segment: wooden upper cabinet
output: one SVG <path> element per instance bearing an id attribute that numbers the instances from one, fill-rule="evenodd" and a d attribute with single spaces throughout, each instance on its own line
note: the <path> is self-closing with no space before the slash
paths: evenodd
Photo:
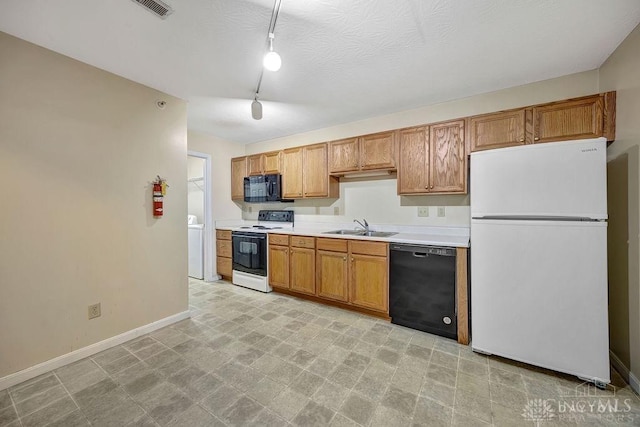
<path id="1" fill-rule="evenodd" d="M 351 172 L 374 170 L 392 170 L 396 168 L 396 131 L 390 131 L 334 141 L 329 143 L 329 173 L 339 175 Z"/>
<path id="2" fill-rule="evenodd" d="M 327 158 L 327 144 L 320 144 L 316 145 L 303 147 L 303 163 L 304 167 L 303 178 L 303 192 L 305 197 L 327 197 L 328 193 L 328 181 Z"/>
<path id="3" fill-rule="evenodd" d="M 255 155 L 247 156 L 247 168 L 248 176 L 259 175 L 263 175 L 264 165 L 264 155 L 260 154 Z"/>
<path id="4" fill-rule="evenodd" d="M 247 157 L 248 169 L 248 175 L 277 174 L 281 172 L 281 151 L 275 151 L 277 152 L 264 153 L 253 155 Z"/>
<path id="5" fill-rule="evenodd" d="M 398 185 L 398 194 L 420 194 L 424 193 L 428 190 L 429 180 L 429 140 L 428 127 L 422 126 L 412 128 L 402 129 L 399 133 L 399 161 L 397 185 Z"/>
<path id="6" fill-rule="evenodd" d="M 356 171 L 359 170 L 359 143 L 358 138 L 350 138 L 331 142 L 328 144 L 329 155 L 329 172 L 332 173 Z"/>
<path id="7" fill-rule="evenodd" d="M 429 191 L 443 193 L 466 193 L 466 170 L 466 159 L 464 135 L 464 120 L 456 121 L 433 125 L 429 127 L 430 135 L 430 168 Z"/>
<path id="8" fill-rule="evenodd" d="M 576 139 L 595 138 L 603 136 L 604 122 L 604 98 L 601 94 L 577 99 L 552 103 L 545 105 L 533 107 L 533 115 L 534 143 L 540 143 Z"/>
<path id="9" fill-rule="evenodd" d="M 323 143 L 303 147 L 303 194 L 305 198 L 318 197 L 328 198 L 329 197 L 338 197 L 339 191 L 338 183 L 335 177 L 330 177 L 328 173 L 327 144 Z"/>
<path id="10" fill-rule="evenodd" d="M 399 134 L 398 194 L 402 195 L 423 194 L 457 194 L 463 194 L 467 192 L 466 179 L 467 175 L 464 131 L 465 123 L 463 119 L 434 125 L 402 129 Z"/>
<path id="11" fill-rule="evenodd" d="M 303 195 L 302 189 L 303 185 L 303 156 L 302 147 L 294 148 L 283 150 L 282 161 L 283 165 L 282 170 L 282 198 L 289 199 L 301 198 Z"/>
<path id="12" fill-rule="evenodd" d="M 360 142 L 360 167 L 362 170 L 385 169 L 396 169 L 396 131 L 389 132 L 385 132 L 363 136 L 359 138 Z"/>
<path id="13" fill-rule="evenodd" d="M 263 170 L 264 174 L 276 174 L 281 173 L 281 163 L 282 151 L 272 152 L 263 154 Z"/>
<path id="14" fill-rule="evenodd" d="M 231 158 L 231 196 L 232 200 L 244 200 L 244 177 L 247 176 L 247 157 L 240 157 L 236 158 Z"/>
<path id="15" fill-rule="evenodd" d="M 604 137 L 609 141 L 615 140 L 615 116 L 616 91 L 571 99 L 506 111 L 470 117 L 468 135 L 471 151 L 485 150 L 527 144 Z"/>
<path id="16" fill-rule="evenodd" d="M 469 120 L 469 134 L 471 151 L 477 151 L 525 144 L 525 109 L 519 109 L 471 117 Z"/>

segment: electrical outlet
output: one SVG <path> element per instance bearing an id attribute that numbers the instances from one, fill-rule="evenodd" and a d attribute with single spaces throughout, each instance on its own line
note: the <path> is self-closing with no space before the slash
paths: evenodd
<path id="1" fill-rule="evenodd" d="M 440 217 L 445 217 L 445 207 L 443 206 L 441 206 L 437 208 L 437 216 Z"/>
<path id="2" fill-rule="evenodd" d="M 101 305 L 102 304 L 98 303 L 93 305 L 88 306 L 88 319 L 91 319 L 96 318 L 101 316 Z"/>
<path id="3" fill-rule="evenodd" d="M 338 206 L 334 207 L 334 209 L 333 214 L 336 215 L 340 215 L 340 210 Z"/>
<path id="4" fill-rule="evenodd" d="M 418 208 L 418 217 L 428 217 L 429 215 L 429 207 L 427 206 L 421 206 L 419 207 Z"/>

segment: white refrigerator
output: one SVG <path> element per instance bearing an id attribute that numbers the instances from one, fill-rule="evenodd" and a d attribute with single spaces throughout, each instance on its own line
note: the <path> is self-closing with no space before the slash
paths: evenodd
<path id="1" fill-rule="evenodd" d="M 606 139 L 597 139 L 546 143 L 471 153 L 471 313 L 472 347 L 475 351 L 491 354 L 574 375 L 597 384 L 610 383 L 607 298 L 607 248 Z"/>

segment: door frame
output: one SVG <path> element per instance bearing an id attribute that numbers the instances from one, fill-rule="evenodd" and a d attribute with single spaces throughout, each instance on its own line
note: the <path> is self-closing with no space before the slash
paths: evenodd
<path id="1" fill-rule="evenodd" d="M 190 150 L 186 154 L 193 157 L 204 159 L 203 177 L 204 189 L 204 255 L 204 280 L 208 282 L 219 280 L 220 278 L 215 269 L 214 261 L 216 257 L 213 235 L 214 226 L 212 205 L 211 180 L 211 174 L 212 164 L 211 155 L 206 153 Z"/>

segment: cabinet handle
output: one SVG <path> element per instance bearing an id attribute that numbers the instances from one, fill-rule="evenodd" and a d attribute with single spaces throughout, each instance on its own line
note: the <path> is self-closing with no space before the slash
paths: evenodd
<path id="1" fill-rule="evenodd" d="M 433 185 L 432 186 L 431 184 L 430 189 L 433 189 Z"/>
<path id="2" fill-rule="evenodd" d="M 347 256 L 343 257 L 343 260 L 346 261 L 346 257 Z"/>
<path id="3" fill-rule="evenodd" d="M 541 138 L 538 137 L 534 137 L 534 141 L 537 141 Z"/>
<path id="4" fill-rule="evenodd" d="M 519 139 L 519 142 L 524 142 L 525 139 L 522 137 Z"/>
<path id="5" fill-rule="evenodd" d="M 352 262 L 354 262 L 354 258 L 352 256 L 351 261 Z"/>

